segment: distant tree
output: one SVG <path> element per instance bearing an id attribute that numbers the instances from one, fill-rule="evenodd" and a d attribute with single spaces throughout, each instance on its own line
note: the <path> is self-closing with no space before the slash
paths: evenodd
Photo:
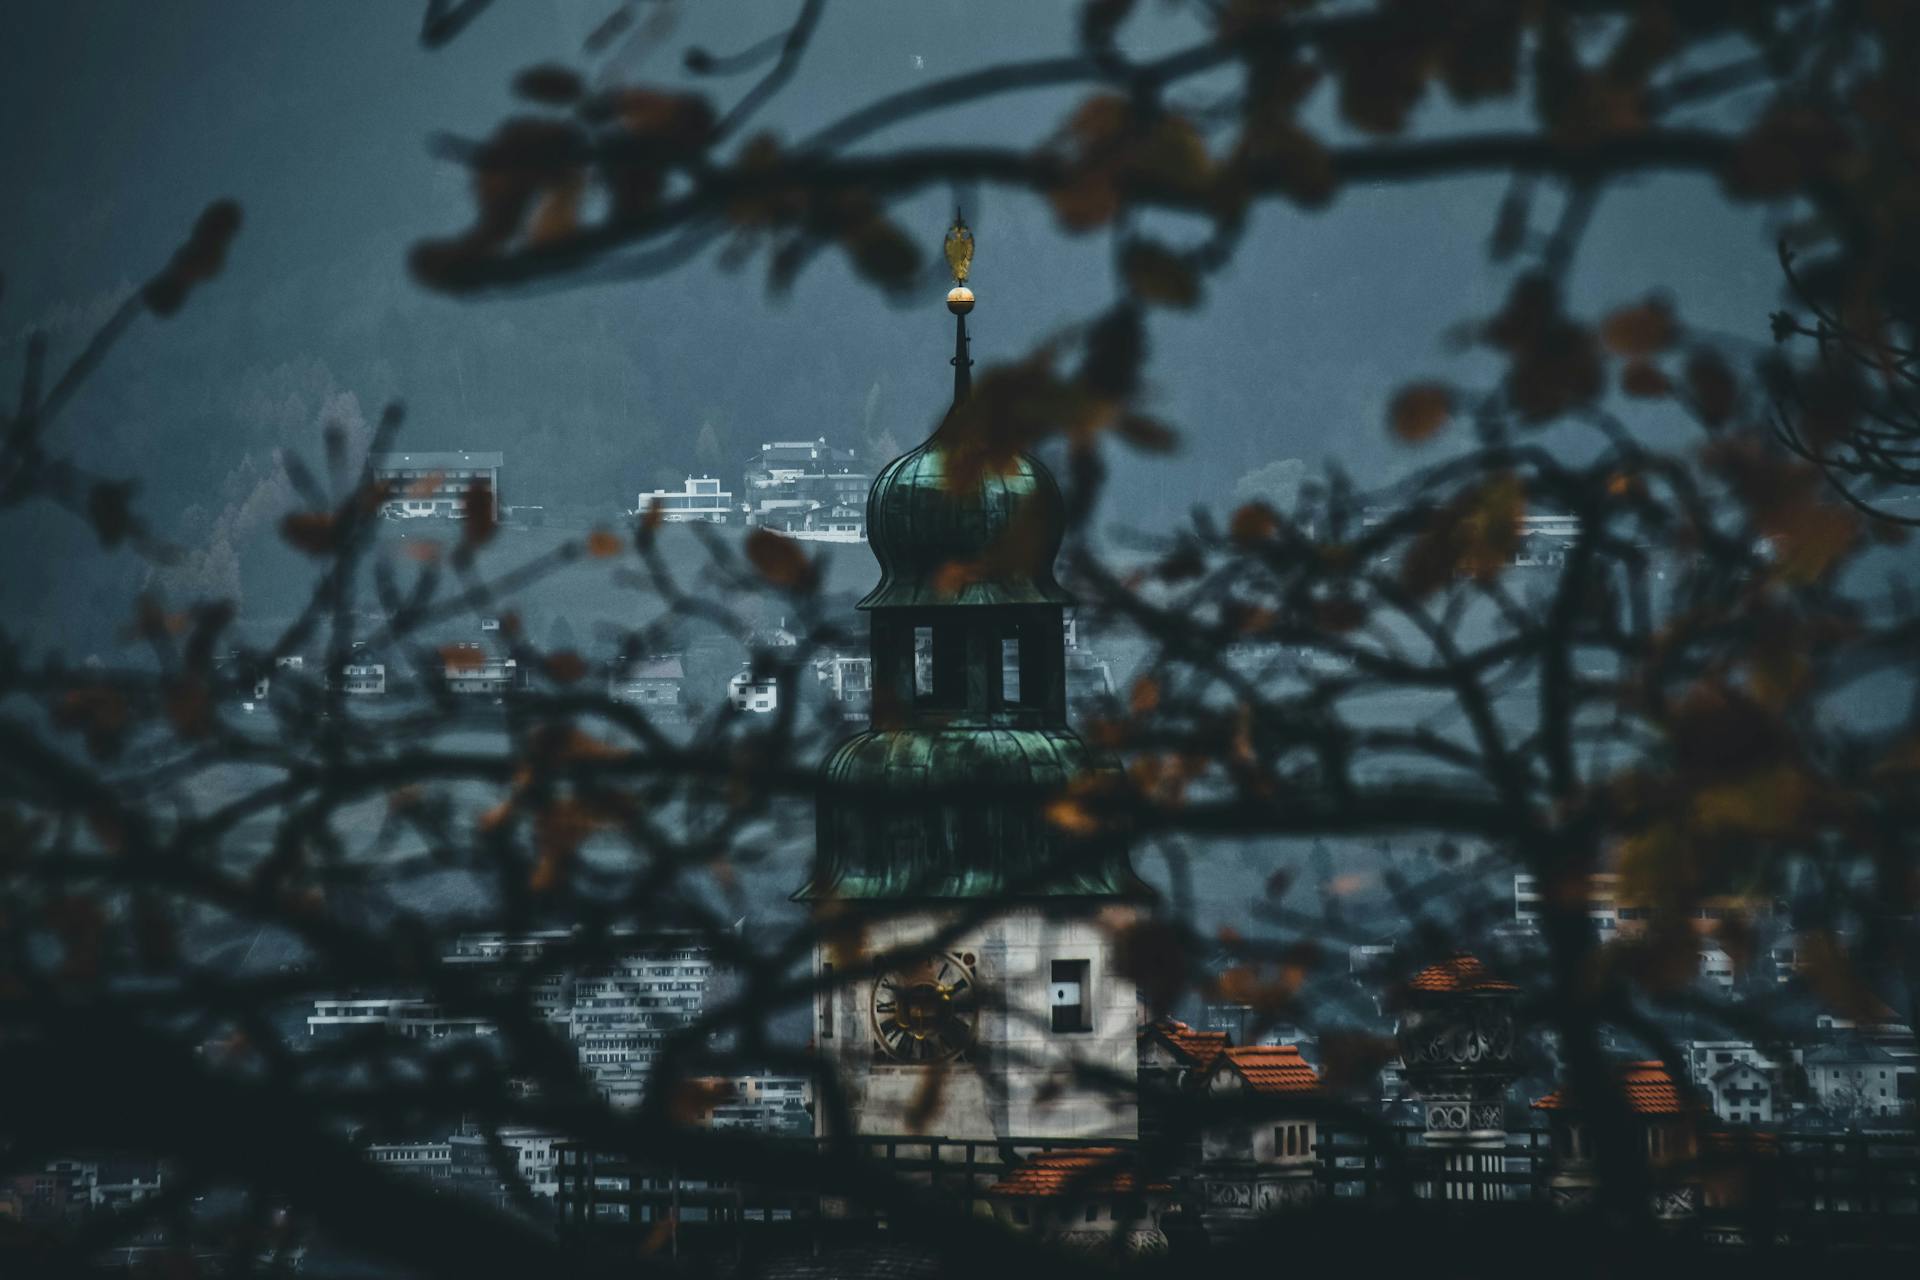
<path id="1" fill-rule="evenodd" d="M 719 476 L 725 472 L 725 453 L 713 421 L 709 420 L 702 423 L 696 437 L 694 455 L 696 469 L 705 474 Z"/>
<path id="2" fill-rule="evenodd" d="M 1297 459 L 1284 459 L 1272 462 L 1243 474 L 1235 483 L 1233 497 L 1236 503 L 1262 502 L 1281 512 L 1294 510 L 1307 475 L 1305 463 Z"/>

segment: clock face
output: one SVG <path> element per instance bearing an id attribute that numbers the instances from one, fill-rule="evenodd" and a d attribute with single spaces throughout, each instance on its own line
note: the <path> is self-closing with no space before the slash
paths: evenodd
<path id="1" fill-rule="evenodd" d="M 899 1063 L 929 1063 L 949 1060 L 966 1051 L 973 1043 L 977 1012 L 973 954 L 939 953 L 881 976 L 874 985 L 871 1003 L 871 1021 L 878 1053 Z"/>

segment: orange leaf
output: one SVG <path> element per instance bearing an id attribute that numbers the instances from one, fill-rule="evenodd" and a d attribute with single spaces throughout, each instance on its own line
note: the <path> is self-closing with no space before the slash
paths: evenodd
<path id="1" fill-rule="evenodd" d="M 1652 298 L 1638 305 L 1616 310 L 1603 320 L 1600 331 L 1602 341 L 1609 351 L 1618 356 L 1638 359 L 1654 354 L 1669 347 L 1676 337 L 1677 329 L 1671 307 L 1662 299 Z"/>
<path id="2" fill-rule="evenodd" d="M 589 533 L 586 542 L 587 553 L 594 558 L 610 558 L 618 555 L 621 549 L 621 541 L 615 534 L 604 529 L 595 529 Z"/>
<path id="3" fill-rule="evenodd" d="M 1702 348 L 1690 357 L 1685 370 L 1686 381 L 1694 402 L 1694 409 L 1708 427 L 1719 426 L 1731 417 L 1737 405 L 1738 387 L 1731 371 L 1717 353 Z"/>
<path id="4" fill-rule="evenodd" d="M 485 477 L 476 476 L 467 487 L 464 500 L 464 520 L 462 526 L 462 545 L 469 548 L 482 546 L 491 540 L 497 530 L 497 515 L 491 481 Z"/>
<path id="5" fill-rule="evenodd" d="M 1629 395 L 1644 398 L 1657 398 L 1669 395 L 1672 389 L 1671 381 L 1662 370 L 1647 361 L 1636 359 L 1624 366 L 1621 372 L 1621 387 Z"/>
<path id="6" fill-rule="evenodd" d="M 1122 257 L 1122 271 L 1135 296 L 1147 302 L 1182 308 L 1192 307 L 1199 299 L 1199 278 L 1192 265 L 1178 255 L 1153 242 L 1137 240 L 1127 246 Z"/>
<path id="7" fill-rule="evenodd" d="M 1150 713 L 1160 704 L 1160 689 L 1158 683 L 1150 677 L 1142 676 L 1132 686 L 1129 699 L 1129 707 L 1134 715 L 1144 715 Z"/>
<path id="8" fill-rule="evenodd" d="M 1100 829 L 1100 822 L 1079 800 L 1069 796 L 1062 796 L 1047 804 L 1044 813 L 1047 821 L 1062 830 L 1078 836 L 1091 835 Z"/>
<path id="9" fill-rule="evenodd" d="M 817 583 L 817 568 L 794 540 L 764 528 L 756 528 L 749 533 L 745 543 L 745 552 L 748 559 L 764 580 L 775 587 L 787 590 L 811 591 Z"/>
<path id="10" fill-rule="evenodd" d="M 1389 422 L 1392 433 L 1404 443 L 1417 444 L 1430 439 L 1446 425 L 1452 414 L 1453 398 L 1451 389 L 1440 383 L 1415 383 L 1402 388 L 1394 396 L 1389 408 Z"/>
<path id="11" fill-rule="evenodd" d="M 571 651 L 562 651 L 547 655 L 544 664 L 548 676 L 558 683 L 567 684 L 576 683 L 588 673 L 588 663 L 579 655 Z"/>
<path id="12" fill-rule="evenodd" d="M 1251 502 L 1237 509 L 1229 521 L 1229 535 L 1236 544 L 1247 546 L 1264 541 L 1273 536 L 1279 527 L 1279 518 L 1272 508 L 1261 502 Z"/>
<path id="13" fill-rule="evenodd" d="M 295 512 L 287 515 L 282 521 L 281 532 L 283 539 L 295 549 L 317 556 L 327 555 L 334 549 L 335 525 L 333 514 L 325 512 Z"/>

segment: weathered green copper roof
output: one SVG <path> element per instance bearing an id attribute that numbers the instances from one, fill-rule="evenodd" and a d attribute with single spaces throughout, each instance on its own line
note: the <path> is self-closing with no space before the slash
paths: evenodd
<path id="1" fill-rule="evenodd" d="M 1052 568 L 1064 531 L 1064 506 L 1057 484 L 1045 466 L 1026 454 L 1017 455 L 1006 470 L 990 470 L 977 484 L 960 491 L 949 487 L 949 454 L 939 432 L 933 438 L 885 466 L 871 486 L 867 511 L 869 543 L 882 568 L 881 582 L 858 606 L 863 609 L 940 605 L 1071 604 L 1071 598 L 1057 585 Z M 977 581 L 940 583 L 941 570 L 952 564 L 980 563 L 991 556 L 992 571 Z M 1006 536 L 1019 522 L 1015 538 Z"/>
<path id="2" fill-rule="evenodd" d="M 1075 839 L 1048 820 L 1043 810 L 1071 781 L 1114 771 L 1067 728 L 915 728 L 868 731 L 840 745 L 822 768 L 827 789 L 820 801 L 814 875 L 796 897 L 806 899 L 1137 896 L 1146 892 L 1116 839 Z"/>

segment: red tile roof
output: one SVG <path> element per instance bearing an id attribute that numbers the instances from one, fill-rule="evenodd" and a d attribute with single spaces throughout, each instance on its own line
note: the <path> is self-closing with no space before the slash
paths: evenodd
<path id="1" fill-rule="evenodd" d="M 1164 1017 L 1150 1024 L 1174 1049 L 1189 1059 L 1195 1068 L 1203 1071 L 1211 1066 L 1220 1053 L 1231 1045 L 1230 1035 L 1223 1031 L 1200 1031 L 1181 1021 L 1170 1017 Z"/>
<path id="2" fill-rule="evenodd" d="M 1445 960 L 1429 966 L 1415 975 L 1409 984 L 1411 990 L 1426 993 L 1487 992 L 1515 992 L 1519 988 L 1514 984 L 1490 974 L 1480 960 L 1469 953 L 1462 951 Z"/>
<path id="3" fill-rule="evenodd" d="M 1221 1055 L 1255 1092 L 1271 1095 L 1300 1095 L 1317 1093 L 1320 1086 L 1319 1077 L 1313 1067 L 1303 1059 L 1295 1045 L 1249 1046 L 1224 1049 Z"/>
<path id="4" fill-rule="evenodd" d="M 1618 1082 L 1630 1110 L 1639 1115 L 1678 1115 L 1688 1111 L 1680 1092 L 1664 1063 L 1657 1059 L 1621 1064 L 1616 1070 Z M 1534 1102 L 1532 1107 L 1543 1110 L 1556 1110 L 1576 1106 L 1566 1095 L 1566 1090 L 1559 1089 Z"/>
<path id="5" fill-rule="evenodd" d="M 1076 1199 L 1133 1194 L 1142 1189 L 1140 1181 L 1127 1163 L 1128 1156 L 1115 1147 L 1091 1147 L 1038 1153 L 1005 1174 L 986 1191 L 988 1195 L 1009 1198 L 1045 1198 L 1067 1195 Z M 1150 1193 L 1171 1190 L 1167 1183 L 1151 1182 L 1143 1188 Z"/>

